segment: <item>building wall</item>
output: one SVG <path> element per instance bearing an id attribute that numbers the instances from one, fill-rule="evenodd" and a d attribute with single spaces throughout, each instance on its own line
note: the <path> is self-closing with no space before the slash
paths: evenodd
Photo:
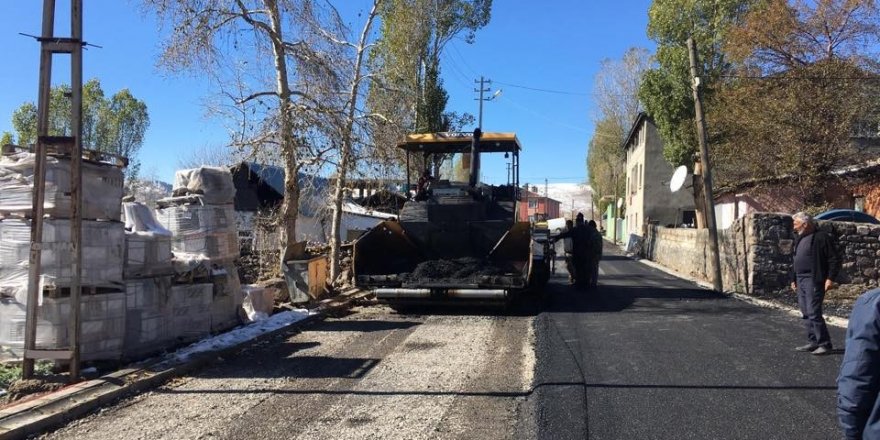
<path id="1" fill-rule="evenodd" d="M 543 196 L 538 196 L 531 192 L 519 202 L 518 219 L 524 222 L 529 221 L 530 216 L 546 213 L 548 219 L 560 217 L 560 202 L 554 199 L 548 199 Z M 530 207 L 530 200 L 536 207 Z"/>
<path id="2" fill-rule="evenodd" d="M 675 170 L 663 157 L 663 143 L 656 126 L 647 119 L 644 119 L 627 150 L 626 172 L 627 171 L 626 207 L 625 211 L 627 230 L 638 235 L 642 233 L 644 224 L 650 221 L 662 225 L 679 225 L 682 221 L 682 212 L 695 210 L 692 191 L 682 189 L 674 193 L 670 191 L 668 184 Z"/>
<path id="3" fill-rule="evenodd" d="M 727 229 L 734 221 L 754 212 L 774 212 L 795 213 L 804 209 L 809 189 L 797 185 L 781 184 L 769 184 L 758 187 L 751 188 L 738 193 L 726 193 L 717 197 L 715 206 L 716 220 L 719 229 Z M 865 212 L 876 217 L 880 212 L 880 187 L 875 183 L 869 183 L 860 185 L 846 186 L 839 184 L 832 184 L 825 190 L 824 197 L 830 208 L 846 208 L 850 209 L 854 207 L 854 195 L 860 195 L 865 196 Z"/>
<path id="4" fill-rule="evenodd" d="M 627 146 L 626 159 L 626 168 L 625 207 L 624 218 L 627 231 L 638 234 L 645 217 L 645 206 L 644 202 L 645 186 L 643 173 L 648 156 L 644 139 L 646 135 L 644 128 L 645 121 L 639 129 L 637 135 L 633 137 L 632 142 Z"/>

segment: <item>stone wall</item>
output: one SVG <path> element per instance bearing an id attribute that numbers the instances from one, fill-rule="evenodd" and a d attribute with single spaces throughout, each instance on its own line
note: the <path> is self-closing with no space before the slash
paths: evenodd
<path id="1" fill-rule="evenodd" d="M 788 214 L 754 213 L 736 221 L 732 226 L 719 234 L 721 254 L 723 285 L 725 290 L 762 296 L 771 295 L 787 292 L 790 281 L 794 235 L 791 218 Z M 842 269 L 837 281 L 842 284 L 867 287 L 877 286 L 880 279 L 880 225 L 873 225 L 842 222 L 820 222 L 818 226 L 836 239 L 838 252 L 842 260 Z M 705 281 L 711 281 L 711 267 L 709 261 L 708 230 L 684 229 L 671 229 L 659 227 L 650 227 L 642 243 L 642 256 L 674 270 Z"/>

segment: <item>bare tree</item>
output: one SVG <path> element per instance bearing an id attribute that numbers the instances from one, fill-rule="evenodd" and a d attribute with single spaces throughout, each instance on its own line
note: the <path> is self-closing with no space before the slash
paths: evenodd
<path id="1" fill-rule="evenodd" d="M 650 66 L 650 54 L 645 48 L 629 48 L 621 59 L 606 59 L 602 61 L 600 69 L 595 78 L 593 96 L 597 111 L 595 115 L 595 130 L 588 147 L 587 164 L 589 179 L 595 205 L 601 209 L 601 197 L 622 194 L 624 183 L 624 169 L 625 155 L 621 145 L 641 107 L 638 94 L 643 76 Z"/>
<path id="2" fill-rule="evenodd" d="M 227 146 L 223 145 L 204 144 L 185 153 L 182 153 L 178 158 L 177 165 L 179 169 L 186 169 L 197 168 L 203 166 L 213 166 L 217 167 L 233 165 L 238 158 L 233 150 Z"/>
<path id="3" fill-rule="evenodd" d="M 279 214 L 280 230 L 280 248 L 283 262 L 293 257 L 291 244 L 296 240 L 296 223 L 301 192 L 298 176 L 304 167 L 319 167 L 324 156 L 335 147 L 312 123 L 329 112 L 311 84 L 303 81 L 303 77 L 317 78 L 316 72 L 324 71 L 327 60 L 319 46 L 320 40 L 314 32 L 324 16 L 323 2 L 278 0 L 220 0 L 209 2 L 197 0 L 143 0 L 145 6 L 172 28 L 165 45 L 160 64 L 172 71 L 193 70 L 207 74 L 216 80 L 222 92 L 228 99 L 227 114 L 236 115 L 239 128 L 231 133 L 233 146 L 248 152 L 266 151 L 283 165 L 285 172 L 285 198 Z M 341 26 L 337 21 L 330 26 Z"/>

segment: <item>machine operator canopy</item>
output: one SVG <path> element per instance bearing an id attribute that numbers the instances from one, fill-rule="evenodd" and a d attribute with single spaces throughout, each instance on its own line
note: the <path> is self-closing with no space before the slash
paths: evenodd
<path id="1" fill-rule="evenodd" d="M 420 152 L 429 154 L 436 153 L 461 153 L 470 152 L 473 137 L 473 133 L 468 132 L 460 133 L 450 133 L 442 132 L 438 133 L 417 134 L 407 135 L 404 142 L 398 144 L 399 148 L 412 153 Z M 515 133 L 504 133 L 488 132 L 482 134 L 480 140 L 478 148 L 479 152 L 497 153 L 502 152 L 510 152 L 517 153 L 522 149 Z"/>

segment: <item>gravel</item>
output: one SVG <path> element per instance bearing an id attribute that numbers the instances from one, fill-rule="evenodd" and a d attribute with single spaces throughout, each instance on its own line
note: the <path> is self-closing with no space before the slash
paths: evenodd
<path id="1" fill-rule="evenodd" d="M 400 315 L 383 306 L 369 306 L 341 319 L 329 319 L 295 335 L 281 336 L 205 370 L 195 376 L 183 378 L 154 391 L 121 402 L 43 437 L 49 439 L 117 439 L 275 438 L 334 439 L 522 438 L 523 403 L 531 386 L 534 363 L 531 318 L 446 314 L 436 316 Z"/>

